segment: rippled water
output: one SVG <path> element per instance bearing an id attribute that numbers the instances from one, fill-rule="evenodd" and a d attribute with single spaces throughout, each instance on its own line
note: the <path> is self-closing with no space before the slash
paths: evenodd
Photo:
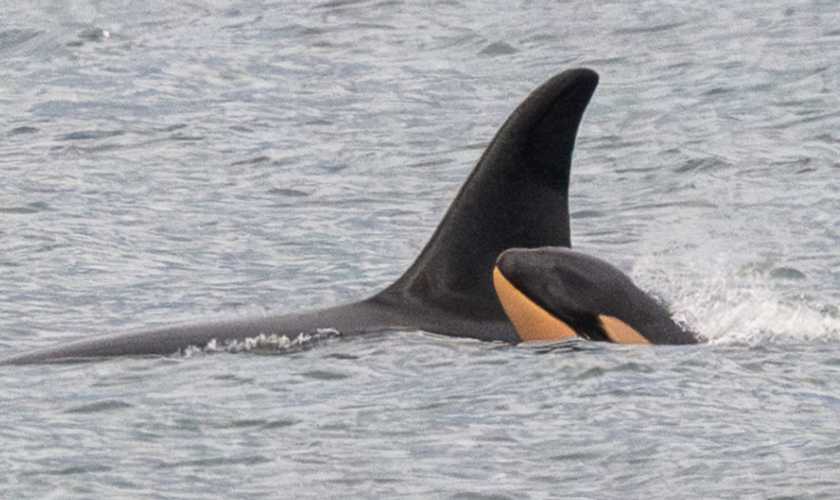
<path id="1" fill-rule="evenodd" d="M 122 329 L 330 305 L 364 297 L 395 279 L 412 261 L 497 127 L 529 91 L 555 73 L 572 66 L 592 67 L 602 79 L 582 124 L 571 181 L 574 245 L 612 261 L 658 295 L 710 343 L 684 348 L 588 345 L 502 346 L 409 332 L 323 341 L 309 350 L 283 356 L 219 353 L 167 359 L 129 359 L 74 365 L 0 369 L 0 497 L 5 498 L 675 498 L 837 498 L 840 460 L 840 311 L 840 64 L 840 12 L 832 1 L 790 1 L 753 4 L 662 2 L 574 2 L 485 3 L 336 1 L 332 2 L 23 2 L 0 8 L 0 340 L 2 355 Z"/>

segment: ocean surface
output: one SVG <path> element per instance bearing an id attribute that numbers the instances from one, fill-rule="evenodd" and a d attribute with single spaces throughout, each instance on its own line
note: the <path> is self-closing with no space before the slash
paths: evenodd
<path id="1" fill-rule="evenodd" d="M 422 332 L 397 332 L 313 342 L 291 352 L 194 352 L 186 356 L 0 368 L 0 499 L 270 499 L 274 498 L 537 499 L 834 499 L 840 496 L 840 12 L 834 0 L 786 0 L 762 2 L 566 1 L 142 1 L 35 0 L 3 4 L 0 14 L 0 357 L 99 334 L 178 323 L 294 311 L 358 300 L 386 286 L 411 264 L 498 127 L 533 88 L 561 70 L 582 66 L 597 70 L 602 79 L 580 128 L 571 181 L 573 245 L 619 266 L 705 339 L 691 347 L 649 347 L 578 343 L 513 346 L 447 338 Z"/>

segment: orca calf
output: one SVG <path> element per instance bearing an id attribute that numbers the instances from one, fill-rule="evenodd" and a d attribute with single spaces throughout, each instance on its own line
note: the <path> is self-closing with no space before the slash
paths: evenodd
<path id="1" fill-rule="evenodd" d="M 294 337 L 332 328 L 345 336 L 385 330 L 421 330 L 450 336 L 516 343 L 523 341 L 497 298 L 493 277 L 496 259 L 510 248 L 571 247 L 568 201 L 569 175 L 577 131 L 584 112 L 598 83 L 598 75 L 590 69 L 572 69 L 554 76 L 531 93 L 502 126 L 467 179 L 423 251 L 402 277 L 379 293 L 359 302 L 302 313 L 230 320 L 108 335 L 87 339 L 5 358 L 0 365 L 70 361 L 113 356 L 173 355 L 193 346 L 204 347 L 213 341 L 222 344 L 267 335 Z M 683 340 L 666 334 L 645 337 L 652 341 Z M 594 309 L 593 314 L 612 316 L 608 310 Z M 575 328 L 576 320 L 559 316 Z"/>
<path id="2" fill-rule="evenodd" d="M 625 274 L 606 261 L 561 246 L 532 249 L 510 249 L 501 254 L 494 270 L 494 281 L 497 292 L 505 310 L 523 341 L 550 340 L 573 338 L 628 344 L 692 344 L 697 342 L 696 337 L 676 324 L 669 313 L 657 302 L 638 288 Z"/>

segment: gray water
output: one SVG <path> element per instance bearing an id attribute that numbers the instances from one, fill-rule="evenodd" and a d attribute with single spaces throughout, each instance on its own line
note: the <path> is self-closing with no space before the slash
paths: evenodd
<path id="1" fill-rule="evenodd" d="M 0 356 L 103 333 L 182 322 L 301 310 L 364 298 L 394 280 L 413 261 L 494 132 L 524 96 L 549 76 L 573 66 L 592 67 L 602 79 L 581 126 L 572 178 L 573 245 L 615 263 L 657 296 L 708 342 L 679 348 L 577 344 L 505 346 L 406 331 L 324 341 L 287 355 L 215 352 L 160 359 L 121 359 L 75 365 L 8 367 L 0 372 L 0 499 L 54 498 L 413 498 L 478 499 L 527 498 L 836 498 L 840 493 L 840 60 L 840 12 L 834 1 L 719 2 L 400 2 L 103 2 L 34 0 L 0 8 Z"/>

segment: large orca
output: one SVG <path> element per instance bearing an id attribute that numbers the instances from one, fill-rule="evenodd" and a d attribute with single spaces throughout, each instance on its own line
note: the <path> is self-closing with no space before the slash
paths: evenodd
<path id="1" fill-rule="evenodd" d="M 690 344 L 698 342 L 696 337 L 676 324 L 665 308 L 638 288 L 629 277 L 610 264 L 593 256 L 562 247 L 550 247 L 531 249 L 509 249 L 499 256 L 494 273 L 494 283 L 503 307 L 523 340 L 528 341 L 576 338 L 626 344 Z"/>
<path id="2" fill-rule="evenodd" d="M 569 247 L 571 243 L 568 203 L 569 174 L 577 131 L 583 114 L 598 83 L 598 75 L 590 69 L 572 69 L 556 75 L 532 92 L 501 127 L 452 203 L 437 229 L 417 259 L 402 277 L 379 293 L 360 302 L 303 313 L 231 320 L 109 335 L 21 354 L 3 360 L 0 364 L 22 364 L 129 355 L 172 355 L 192 346 L 203 347 L 212 341 L 223 343 L 257 337 L 262 334 L 294 337 L 328 327 L 347 335 L 384 330 L 415 329 L 452 336 L 516 343 L 522 340 L 501 306 L 493 285 L 493 271 L 497 257 L 509 248 Z"/>

